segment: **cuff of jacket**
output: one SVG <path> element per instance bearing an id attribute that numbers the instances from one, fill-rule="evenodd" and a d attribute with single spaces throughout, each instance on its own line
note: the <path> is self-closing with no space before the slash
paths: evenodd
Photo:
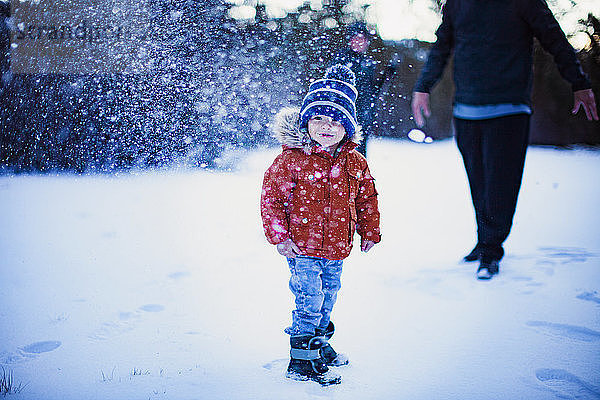
<path id="1" fill-rule="evenodd" d="M 413 92 L 428 93 L 430 93 L 431 89 L 431 87 L 423 82 L 417 82 L 413 89 Z"/>
<path id="2" fill-rule="evenodd" d="M 582 80 L 576 83 L 572 84 L 572 91 L 577 91 L 582 90 L 591 89 L 591 83 L 586 79 L 587 80 Z"/>
<path id="3" fill-rule="evenodd" d="M 278 233 L 273 235 L 267 236 L 267 238 L 268 242 L 274 245 L 280 244 L 281 243 L 288 239 L 289 239 L 289 235 L 286 233 Z"/>
<path id="4" fill-rule="evenodd" d="M 380 233 L 370 232 L 368 232 L 372 234 L 369 236 L 368 237 L 366 233 L 363 237 L 363 235 L 361 235 L 361 239 L 364 240 L 369 240 L 374 242 L 375 243 L 379 243 L 381 240 L 381 235 Z"/>

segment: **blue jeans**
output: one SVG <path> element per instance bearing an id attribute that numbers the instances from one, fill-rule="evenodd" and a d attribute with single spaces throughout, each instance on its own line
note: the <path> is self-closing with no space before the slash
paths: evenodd
<path id="1" fill-rule="evenodd" d="M 330 321 L 330 315 L 337 298 L 337 293 L 341 286 L 340 277 L 342 270 L 343 260 L 330 260 L 323 258 L 300 256 L 294 258 L 287 258 L 291 274 L 289 286 L 295 297 L 296 308 L 292 313 L 292 325 L 284 330 L 292 336 L 301 335 L 314 335 L 316 329 L 326 329 Z"/>

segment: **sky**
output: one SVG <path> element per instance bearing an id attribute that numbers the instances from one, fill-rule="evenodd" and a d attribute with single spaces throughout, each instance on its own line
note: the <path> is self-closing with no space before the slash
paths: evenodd
<path id="1" fill-rule="evenodd" d="M 420 40 L 434 42 L 435 38 L 434 32 L 441 20 L 441 16 L 431 8 L 433 1 L 416 0 L 352 0 L 349 6 L 352 9 L 356 9 L 367 3 L 371 4 L 367 12 L 367 20 L 376 26 L 381 37 L 385 40 L 398 40 L 415 38 Z M 600 1 L 594 0 L 548 0 L 549 6 L 555 14 L 564 31 L 569 35 L 574 35 L 569 39 L 575 48 L 582 48 L 590 41 L 584 33 L 575 34 L 580 28 L 578 23 L 579 19 L 587 19 L 588 12 L 600 17 Z M 233 11 L 237 17 L 252 16 L 252 11 L 248 4 L 254 4 L 258 1 L 265 4 L 270 15 L 279 17 L 284 16 L 286 12 L 296 9 L 306 1 L 303 0 L 230 0 L 228 1 L 241 7 Z M 321 0 L 310 0 L 311 7 L 318 8 L 322 7 Z"/>

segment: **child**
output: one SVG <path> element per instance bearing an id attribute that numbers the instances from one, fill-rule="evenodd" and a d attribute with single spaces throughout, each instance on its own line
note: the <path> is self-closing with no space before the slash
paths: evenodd
<path id="1" fill-rule="evenodd" d="M 374 183 L 365 158 L 354 149 L 362 138 L 356 120 L 355 102 L 358 94 L 355 87 L 355 77 L 351 70 L 342 65 L 335 65 L 326 72 L 325 78 L 312 83 L 300 109 L 284 109 L 277 115 L 274 126 L 274 133 L 283 146 L 282 152 L 265 173 L 261 198 L 261 213 L 266 237 L 287 260 L 291 273 L 289 286 L 295 296 L 296 309 L 292 313 L 292 325 L 285 330 L 290 335 L 291 357 L 286 376 L 298 380 L 312 380 L 324 385 L 341 383 L 341 377 L 327 367 L 348 364 L 346 356 L 336 353 L 327 341 L 335 331 L 329 317 L 339 291 L 343 259 L 350 255 L 355 229 L 361 237 L 361 250 L 367 253 L 380 239 L 378 201 Z"/>

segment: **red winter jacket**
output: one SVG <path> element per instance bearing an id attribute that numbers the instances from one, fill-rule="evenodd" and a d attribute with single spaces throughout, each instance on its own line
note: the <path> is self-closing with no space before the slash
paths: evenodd
<path id="1" fill-rule="evenodd" d="M 278 115 L 274 130 L 284 149 L 266 172 L 264 178 L 261 199 L 261 213 L 266 237 L 271 244 L 278 244 L 289 238 L 300 248 L 305 255 L 337 260 L 345 259 L 350 253 L 355 229 L 364 240 L 380 241 L 379 218 L 377 192 L 365 158 L 354 149 L 360 139 L 360 133 L 341 146 L 335 157 L 311 143 L 307 133 L 300 132 L 296 127 L 297 110 L 285 109 Z"/>

